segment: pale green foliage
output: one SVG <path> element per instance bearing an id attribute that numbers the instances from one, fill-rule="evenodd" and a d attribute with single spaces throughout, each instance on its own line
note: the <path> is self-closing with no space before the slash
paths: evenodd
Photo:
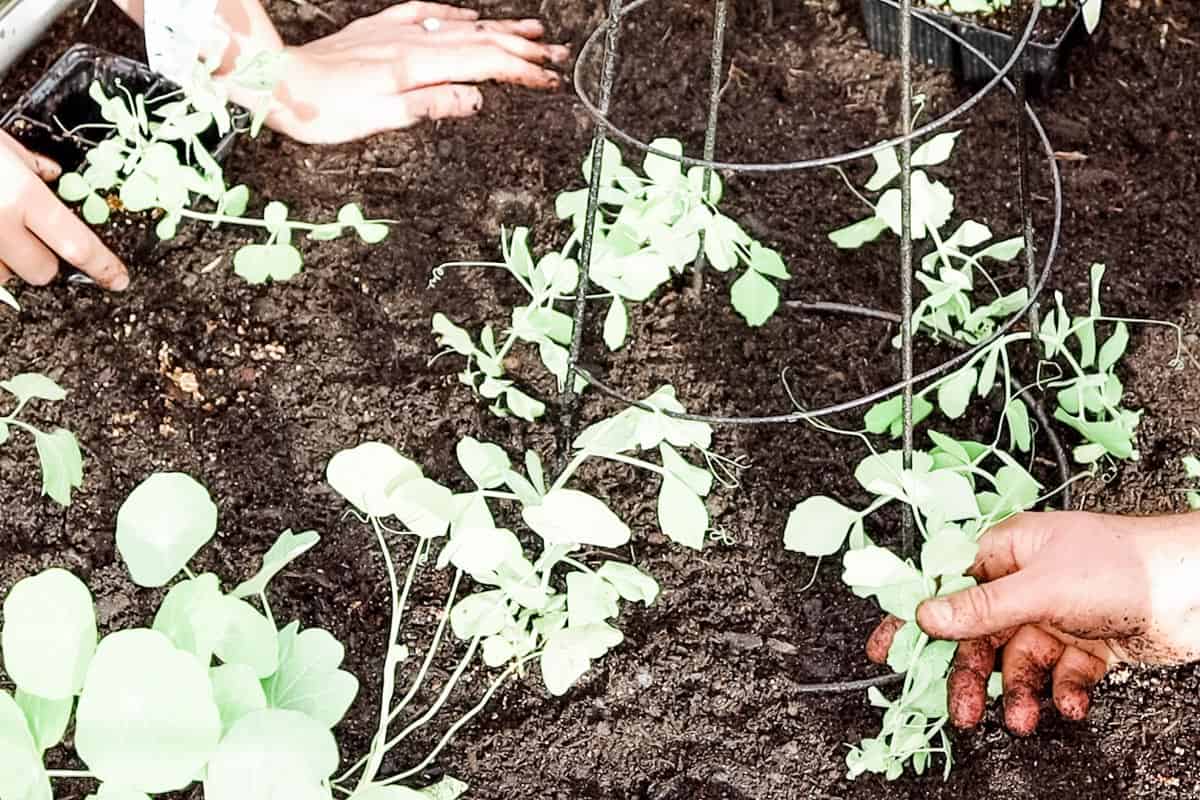
<path id="1" fill-rule="evenodd" d="M 1013 0 L 925 0 L 927 5 L 937 8 L 947 8 L 951 11 L 958 14 L 976 14 L 987 16 L 1008 8 L 1013 5 Z M 1084 21 L 1086 29 L 1090 33 L 1094 32 L 1099 22 L 1103 0 L 1081 0 Z M 1043 7 L 1056 7 L 1064 4 L 1057 0 L 1041 0 Z"/>
<path id="2" fill-rule="evenodd" d="M 1186 476 L 1190 480 L 1194 482 L 1200 481 L 1200 459 L 1194 456 L 1185 456 L 1182 460 Z M 1189 508 L 1193 510 L 1200 510 L 1200 490 L 1188 490 L 1186 496 Z"/>
<path id="3" fill-rule="evenodd" d="M 989 303 L 976 308 L 974 294 L 978 277 L 986 277 L 988 288 L 996 289 L 985 271 L 985 260 L 1009 262 L 1023 250 L 1022 237 L 993 241 L 991 229 L 975 220 L 966 220 L 948 233 L 943 232 L 954 213 L 954 195 L 942 182 L 932 181 L 923 170 L 914 169 L 912 181 L 913 204 L 912 231 L 913 240 L 931 239 L 933 249 L 921 259 L 916 278 L 928 294 L 913 311 L 913 331 L 923 330 L 936 338 L 945 336 L 974 345 L 992 336 L 997 323 L 1023 308 L 1029 297 L 1024 288 L 1003 296 L 997 293 Z M 887 188 L 874 204 L 872 216 L 831 233 L 828 237 L 841 249 L 856 249 L 878 238 L 885 231 L 900 234 L 900 187 Z M 934 166 L 949 160 L 960 131 L 937 134 L 913 151 L 913 167 Z M 893 147 L 873 154 L 876 170 L 864 187 L 873 193 L 884 189 L 901 176 L 897 154 Z"/>
<path id="4" fill-rule="evenodd" d="M 343 717 L 358 691 L 357 679 L 340 669 L 343 647 L 321 628 L 301 631 L 296 621 L 277 631 L 264 594 L 272 577 L 317 543 L 317 534 L 284 532 L 265 555 L 261 571 L 229 595 L 222 592 L 220 578 L 210 573 L 176 580 L 186 564 L 216 533 L 216 509 L 205 488 L 184 474 L 161 474 L 150 477 L 131 494 L 118 514 L 117 548 L 138 584 L 149 586 L 171 585 L 150 627 L 115 631 L 97 642 L 95 611 L 88 590 L 65 570 L 51 569 L 17 583 L 5 599 L 2 631 L 3 670 L 17 686 L 16 699 L 0 694 L 0 794 L 7 800 L 50 800 L 49 784 L 41 764 L 41 752 L 59 743 L 74 713 L 74 751 L 100 784 L 93 800 L 144 800 L 145 795 L 180 790 L 203 778 L 206 798 L 330 800 L 329 781 L 339 759 L 330 729 Z M 262 612 L 241 598 L 258 598 Z"/>
<path id="5" fill-rule="evenodd" d="M 42 493 L 63 506 L 70 506 L 72 491 L 81 487 L 83 478 L 81 452 L 74 434 L 59 427 L 47 433 L 18 418 L 25 406 L 32 400 L 59 402 L 66 398 L 66 391 L 48 377 L 37 373 L 20 374 L 0 383 L 0 388 L 13 396 L 16 402 L 15 408 L 7 416 L 0 416 L 0 446 L 7 442 L 14 427 L 33 435 L 42 475 Z"/>
<path id="6" fill-rule="evenodd" d="M 629 334 L 629 304 L 647 300 L 659 289 L 694 264 L 701 251 L 717 271 L 745 270 L 731 285 L 732 306 L 753 326 L 765 324 L 779 306 L 780 294 L 773 281 L 791 277 L 780 255 L 752 239 L 735 221 L 717 211 L 723 191 L 720 175 L 712 174 L 706 196 L 704 169 L 683 170 L 679 162 L 649 152 L 644 159 L 642 177 L 624 163 L 619 149 L 609 141 L 604 143 L 603 173 L 597 190 L 600 202 L 591 257 L 590 279 L 608 303 L 601 336 L 610 351 L 623 347 Z M 579 282 L 578 257 L 582 243 L 589 188 L 561 193 L 556 200 L 557 215 L 572 222 L 573 231 L 564 248 L 534 257 L 527 227 L 501 232 L 502 267 L 529 295 L 529 303 L 513 308 L 508 328 L 499 331 L 491 324 L 481 329 L 478 340 L 440 312 L 433 317 L 433 330 L 444 353 L 455 353 L 468 359 L 460 380 L 492 402 L 491 410 L 500 417 L 510 414 L 532 421 L 543 414 L 546 406 L 507 378 L 507 359 L 517 343 L 535 348 L 542 364 L 555 376 L 559 391 L 565 389 L 574 322 L 569 313 Z M 651 144 L 657 149 L 681 156 L 683 146 L 676 140 L 660 139 Z M 582 164 L 583 177 L 590 183 L 591 155 Z M 433 284 L 440 280 L 448 264 L 436 269 Z M 585 379 L 576 375 L 574 390 L 584 389 Z"/>
<path id="7" fill-rule="evenodd" d="M 66 202 L 81 203 L 82 216 L 92 225 L 104 225 L 110 217 L 109 197 L 117 197 L 122 207 L 131 212 L 157 210 L 162 213 L 155 230 L 161 240 L 173 239 L 183 219 L 219 224 L 235 224 L 260 228 L 268 234 L 265 243 L 242 246 L 233 258 L 235 272 L 252 284 L 287 280 L 300 272 L 304 259 L 292 240 L 295 234 L 306 233 L 311 240 L 332 240 L 353 231 L 365 243 L 376 244 L 389 232 L 385 222 L 366 219 L 356 204 L 343 205 L 334 222 L 312 224 L 290 220 L 287 206 L 277 201 L 266 204 L 261 219 L 246 218 L 250 195 L 246 185 L 228 186 L 220 166 L 204 145 L 203 136 L 214 127 L 223 134 L 231 124 L 223 95 L 211 81 L 196 81 L 182 99 L 158 102 L 124 92 L 109 97 L 97 81 L 89 90 L 111 134 L 87 152 L 85 168 L 61 176 L 57 192 Z M 271 70 L 263 63 L 251 62 L 231 78 L 235 83 L 271 85 Z M 214 205 L 213 211 L 201 211 L 196 206 L 203 199 Z M 255 118 L 253 134 L 261 122 L 261 116 Z"/>

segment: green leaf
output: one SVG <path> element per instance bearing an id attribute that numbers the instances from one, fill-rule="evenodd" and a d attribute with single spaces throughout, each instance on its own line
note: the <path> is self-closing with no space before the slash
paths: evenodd
<path id="1" fill-rule="evenodd" d="M 938 386 L 937 393 L 938 404 L 946 416 L 951 419 L 956 419 L 962 416 L 966 409 L 977 384 L 977 374 L 974 366 L 967 366 L 957 371 Z"/>
<path id="2" fill-rule="evenodd" d="M 39 431 L 35 432 L 35 442 L 42 473 L 42 494 L 48 496 L 62 506 L 70 506 L 72 490 L 80 488 L 82 484 L 82 457 L 74 434 L 64 429 L 59 428 L 50 433 Z"/>
<path id="3" fill-rule="evenodd" d="M 524 559 L 524 553 L 515 535 L 506 529 L 473 525 L 456 526 L 451 535 L 449 544 L 443 548 L 438 560 L 439 568 L 449 563 L 469 574 L 477 581 L 493 584 L 497 583 L 497 572 L 504 564 Z"/>
<path id="4" fill-rule="evenodd" d="M 262 683 L 269 707 L 301 712 L 330 729 L 342 719 L 358 692 L 359 682 L 353 675 L 339 668 L 344 658 L 344 648 L 331 634 L 321 628 L 310 628 L 299 632 L 299 622 L 294 622 L 278 632 L 279 669 L 275 674 Z"/>
<path id="5" fill-rule="evenodd" d="M 150 794 L 181 790 L 194 780 L 215 750 L 221 734 L 220 718 L 206 668 L 189 653 L 175 648 L 163 634 L 144 629 L 130 629 L 111 634 L 100 643 L 87 675 L 76 714 L 75 748 L 79 756 L 99 779 Z"/>
<path id="6" fill-rule="evenodd" d="M 39 751 L 28 727 L 22 710 L 7 692 L 0 692 L 0 796 L 7 800 L 51 800 L 52 794 L 49 780 L 43 768 Z"/>
<path id="7" fill-rule="evenodd" d="M 888 228 L 887 222 L 876 216 L 872 216 L 830 233 L 829 238 L 839 249 L 858 249 L 864 244 L 874 241 Z"/>
<path id="8" fill-rule="evenodd" d="M 331 458 L 326 470 L 326 479 L 330 486 L 362 513 L 372 517 L 385 517 L 391 513 L 393 505 L 388 493 L 400 484 L 422 478 L 422 470 L 417 464 L 401 455 L 391 446 L 378 442 L 366 442 L 354 448 L 340 451 Z"/>
<path id="9" fill-rule="evenodd" d="M 580 628 L 596 623 L 602 623 L 618 615 L 620 596 L 616 588 L 599 575 L 577 571 L 568 574 L 566 578 L 567 588 L 567 606 L 569 627 Z"/>
<path id="10" fill-rule="evenodd" d="M 646 152 L 643 163 L 643 172 L 655 183 L 669 186 L 677 183 L 681 180 L 683 175 L 681 162 L 653 152 Z M 683 144 L 678 140 L 666 138 L 658 138 L 650 143 L 651 149 L 676 156 L 683 156 Z"/>
<path id="11" fill-rule="evenodd" d="M 895 147 L 888 147 L 874 152 L 871 154 L 876 164 L 876 170 L 865 185 L 866 190 L 873 192 L 881 190 L 902 173 Z"/>
<path id="12" fill-rule="evenodd" d="M 499 633 L 513 621 L 505 592 L 497 589 L 467 595 L 457 602 L 451 610 L 450 619 L 451 628 L 460 639 L 469 641 L 474 638 L 491 636 Z"/>
<path id="13" fill-rule="evenodd" d="M 660 525 L 664 534 L 673 541 L 701 551 L 710 522 L 709 514 L 703 500 L 686 483 L 668 473 L 663 479 L 658 500 L 658 514 Z"/>
<path id="14" fill-rule="evenodd" d="M 1029 452 L 1032 445 L 1032 431 L 1026 405 L 1021 399 L 1013 398 L 1005 409 L 1005 419 L 1009 427 L 1010 441 L 1013 447 L 1023 452 Z"/>
<path id="15" fill-rule="evenodd" d="M 977 393 L 982 398 L 986 398 L 994 387 L 1002 345 L 998 343 L 991 347 L 980 370 L 977 386 Z"/>
<path id="16" fill-rule="evenodd" d="M 962 474 L 949 470 L 936 470 L 928 473 L 907 472 L 902 477 L 902 485 L 910 500 L 926 517 L 935 517 L 943 521 L 952 521 L 976 518 L 980 513 L 970 481 Z"/>
<path id="17" fill-rule="evenodd" d="M 416 478 L 402 483 L 389 492 L 390 513 L 403 522 L 409 531 L 422 537 L 431 538 L 444 536 L 456 514 L 452 491 L 427 478 Z"/>
<path id="18" fill-rule="evenodd" d="M 470 357 L 475 351 L 473 340 L 467 331 L 451 323 L 445 315 L 440 312 L 434 315 L 432 322 L 433 331 L 438 336 L 438 342 L 441 347 L 447 347 L 461 355 Z"/>
<path id="19" fill-rule="evenodd" d="M 894 672 L 901 673 L 907 672 L 913 665 L 913 659 L 917 656 L 916 647 L 922 631 L 915 622 L 910 621 L 905 623 L 894 635 L 887 657 L 887 663 Z"/>
<path id="20" fill-rule="evenodd" d="M 789 516 L 784 534 L 784 548 L 812 557 L 828 556 L 836 552 L 844 545 L 850 529 L 861 517 L 859 513 L 827 497 L 814 495 L 796 505 Z"/>
<path id="21" fill-rule="evenodd" d="M 292 562 L 314 547 L 320 540 L 319 534 L 314 531 L 305 531 L 295 535 L 289 528 L 281 533 L 276 541 L 263 557 L 262 566 L 252 578 L 238 585 L 230 595 L 236 598 L 245 598 L 263 593 L 272 579 Z"/>
<path id="22" fill-rule="evenodd" d="M 90 592 L 78 578 L 63 569 L 52 568 L 18 582 L 9 592 L 3 605 L 4 624 L 0 637 L 3 651 L 5 672 L 22 691 L 50 700 L 68 699 L 79 692 L 96 648 L 97 640 L 96 620 Z"/>
<path id="23" fill-rule="evenodd" d="M 1187 477 L 1193 479 L 1200 479 L 1200 458 L 1193 456 L 1186 456 L 1182 458 L 1182 463 Z"/>
<path id="24" fill-rule="evenodd" d="M 663 467 L 672 475 L 684 483 L 693 492 L 702 498 L 710 493 L 713 481 L 713 475 L 709 470 L 696 466 L 685 460 L 669 443 L 662 442 L 659 446 L 660 455 L 662 459 Z"/>
<path id="25" fill-rule="evenodd" d="M 74 172 L 67 172 L 60 177 L 58 185 L 58 194 L 65 201 L 71 203 L 81 201 L 92 193 L 92 187 L 82 176 Z"/>
<path id="26" fill-rule="evenodd" d="M 248 714 L 238 721 L 220 744 L 208 766 L 204 782 L 204 797 L 208 800 L 280 800 L 285 797 L 306 800 L 329 796 L 323 786 L 337 767 L 340 758 L 337 743 L 327 727 L 300 712 L 270 708 Z"/>
<path id="27" fill-rule="evenodd" d="M 4 286 L 0 285 L 0 301 L 14 310 L 20 311 L 20 306 L 14 295 L 7 289 Z"/>
<path id="28" fill-rule="evenodd" d="M 158 201 L 158 184 L 154 179 L 144 172 L 138 171 L 128 176 L 122 184 L 119 191 L 119 196 L 122 206 L 127 210 L 134 213 L 150 210 L 155 207 Z"/>
<path id="29" fill-rule="evenodd" d="M 990 258 L 996 260 L 1006 262 L 1010 261 L 1018 255 L 1024 248 L 1024 237 L 1015 237 L 991 245 L 975 254 L 976 259 Z"/>
<path id="30" fill-rule="evenodd" d="M 93 193 L 88 195 L 84 201 L 81 211 L 84 219 L 90 225 L 97 226 L 105 224 L 110 218 L 111 210 L 105 199 Z"/>
<path id="31" fill-rule="evenodd" d="M 259 678 L 266 678 L 275 673 L 278 666 L 278 647 L 275 629 L 266 617 L 246 602 L 232 597 L 224 597 L 223 601 L 226 615 L 224 630 L 215 647 L 215 653 L 225 664 L 242 664 L 250 667 Z"/>
<path id="32" fill-rule="evenodd" d="M 751 242 L 749 249 L 750 253 L 749 266 L 755 271 L 761 274 L 785 280 L 791 277 L 781 256 L 777 251 L 767 248 L 756 242 Z"/>
<path id="33" fill-rule="evenodd" d="M 779 292 L 772 282 L 751 268 L 731 285 L 731 299 L 734 309 L 745 318 L 748 324 L 753 327 L 761 326 L 775 313 L 779 303 Z"/>
<path id="34" fill-rule="evenodd" d="M 1060 408 L 1055 410 L 1054 418 L 1073 428 L 1091 442 L 1101 445 L 1115 458 L 1124 459 L 1134 458 L 1135 453 L 1132 437 L 1132 430 L 1120 420 L 1098 421 L 1083 420 L 1067 413 Z"/>
<path id="35" fill-rule="evenodd" d="M 212 538 L 217 528 L 217 509 L 205 488 L 191 477 L 182 473 L 157 473 L 146 479 L 130 494 L 118 512 L 116 538 L 117 547 L 128 567 L 133 581 L 143 587 L 162 587 L 182 570 L 200 548 Z"/>
<path id="36" fill-rule="evenodd" d="M 234 258 L 235 273 L 251 284 L 261 284 L 270 279 L 281 281 L 289 279 L 299 273 L 303 265 L 302 256 L 296 248 L 288 244 L 269 244 L 267 245 L 246 245 L 238 250 Z"/>
<path id="37" fill-rule="evenodd" d="M 913 167 L 938 165 L 948 160 L 952 152 L 957 138 L 962 131 L 954 131 L 936 135 L 922 144 L 912 153 L 911 159 Z"/>
<path id="38" fill-rule="evenodd" d="M 723 182 L 719 173 L 714 170 L 708 170 L 704 167 L 697 165 L 688 169 L 687 176 L 689 188 L 693 194 L 700 197 L 714 206 L 720 203 L 723 196 Z M 707 172 L 709 182 L 708 196 L 704 198 L 704 183 Z"/>
<path id="39" fill-rule="evenodd" d="M 725 272 L 736 266 L 738 260 L 737 245 L 747 245 L 751 240 L 736 222 L 720 214 L 714 214 L 704 229 L 704 252 L 712 266 L 719 271 Z"/>
<path id="40" fill-rule="evenodd" d="M 953 211 L 954 197 L 948 188 L 939 181 L 931 182 L 924 171 L 917 170 L 912 173 L 912 209 L 911 222 L 913 239 L 924 239 L 928 230 L 940 230 L 948 221 Z M 901 189 L 893 188 L 885 192 L 880 198 L 876 207 L 876 216 L 883 220 L 897 237 L 901 232 Z"/>
<path id="41" fill-rule="evenodd" d="M 74 706 L 74 696 L 69 696 L 59 699 L 46 699 L 18 689 L 15 695 L 15 701 L 22 710 L 34 739 L 37 748 L 43 752 L 58 745 L 63 738 Z"/>
<path id="42" fill-rule="evenodd" d="M 609 548 L 622 546 L 630 539 L 631 531 L 603 502 L 588 494 L 578 490 L 558 488 L 552 489 L 545 495 L 541 504 L 536 506 L 526 506 L 522 511 L 523 521 L 548 544 L 579 545 L 583 544 Z"/>
<path id="43" fill-rule="evenodd" d="M 1129 335 L 1128 328 L 1124 322 L 1118 322 L 1115 327 L 1114 332 L 1101 348 L 1097 362 L 1097 368 L 1102 372 L 1106 372 L 1112 369 L 1124 354 L 1129 342 Z"/>
<path id="44" fill-rule="evenodd" d="M 525 454 L 525 465 L 531 481 L 539 495 L 545 494 L 547 485 L 542 461 L 538 453 L 533 450 L 527 450 Z"/>
<path id="45" fill-rule="evenodd" d="M 578 629 L 570 627 L 551 632 L 547 637 L 540 664 L 545 685 L 552 695 L 561 696 L 590 668 L 592 659 L 600 658 L 623 641 L 623 634 L 609 625 L 601 623 Z"/>
<path id="46" fill-rule="evenodd" d="M 903 430 L 903 397 L 900 395 L 874 405 L 866 414 L 863 421 L 869 433 L 878 434 L 889 432 L 892 437 L 899 437 Z M 913 425 L 919 424 L 933 411 L 933 405 L 922 397 L 916 395 L 913 399 Z"/>
<path id="47" fill-rule="evenodd" d="M 475 484 L 481 489 L 491 489 L 501 486 L 505 483 L 505 476 L 511 465 L 510 459 L 503 449 L 494 444 L 481 442 L 469 436 L 460 440 L 456 448 L 456 455 L 461 466 Z"/>
<path id="48" fill-rule="evenodd" d="M 605 317 L 603 328 L 603 339 L 609 350 L 615 351 L 623 345 L 628 334 L 629 321 L 627 308 L 621 297 L 617 296 L 613 298 Z"/>
<path id="49" fill-rule="evenodd" d="M 33 399 L 41 399 L 51 401 L 61 401 L 67 396 L 67 392 L 51 379 L 39 373 L 22 373 L 0 383 L 0 387 L 14 395 L 19 403 L 25 403 Z"/>
<path id="50" fill-rule="evenodd" d="M 1098 444 L 1077 445 L 1073 450 L 1073 458 L 1075 462 L 1083 465 L 1092 464 L 1104 457 L 1109 451 L 1104 445 Z"/>
<path id="51" fill-rule="evenodd" d="M 226 598 L 221 592 L 219 580 L 215 574 L 207 573 L 179 582 L 171 587 L 155 615 L 152 629 L 168 637 L 176 648 L 192 653 L 206 668 L 210 665 L 213 654 L 226 629 L 229 610 L 225 602 Z"/>
<path id="52" fill-rule="evenodd" d="M 849 585 L 861 596 L 876 595 L 882 609 L 907 621 L 914 620 L 916 607 L 924 597 L 924 579 L 920 572 L 888 550 L 875 546 L 869 546 L 847 551 L 843 557 L 843 582 Z"/>
<path id="53" fill-rule="evenodd" d="M 613 561 L 606 561 L 595 573 L 610 583 L 622 598 L 630 602 L 642 602 L 648 606 L 656 600 L 660 591 L 660 586 L 654 578 L 644 573 L 632 565 Z"/>
<path id="54" fill-rule="evenodd" d="M 954 577 L 960 576 L 973 564 L 978 546 L 959 526 L 947 525 L 928 539 L 921 550 L 921 563 L 924 574 L 929 577 L 949 576 Z"/>
<path id="55" fill-rule="evenodd" d="M 239 217 L 245 214 L 249 203 L 250 195 L 248 187 L 240 184 L 227 190 L 223 195 L 221 202 L 221 213 L 233 217 Z"/>
<path id="56" fill-rule="evenodd" d="M 545 404 L 514 388 L 510 387 L 504 391 L 505 402 L 514 415 L 529 422 L 534 422 L 545 413 Z"/>
<path id="57" fill-rule="evenodd" d="M 252 668 L 244 664 L 226 664 L 209 670 L 209 675 L 215 701 L 219 710 L 223 734 L 227 734 L 239 720 L 249 714 L 267 708 L 266 698 L 260 681 Z"/>

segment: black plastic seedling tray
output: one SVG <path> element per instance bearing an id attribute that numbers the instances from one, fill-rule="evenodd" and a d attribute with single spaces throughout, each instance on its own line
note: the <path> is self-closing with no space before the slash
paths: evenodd
<path id="1" fill-rule="evenodd" d="M 178 86 L 150 69 L 146 64 L 87 45 L 76 45 L 67 50 L 15 104 L 0 117 L 0 127 L 28 148 L 57 161 L 65 172 L 74 171 L 84 163 L 87 150 L 107 135 L 107 130 L 85 127 L 104 122 L 88 89 L 97 80 L 110 96 L 124 89 L 132 95 L 142 94 L 149 101 L 180 91 Z M 232 148 L 238 130 L 248 127 L 248 113 L 235 108 L 233 130 L 221 137 L 214 128 L 201 138 L 207 149 L 220 164 Z M 130 256 L 144 256 L 156 241 L 149 224 Z M 97 230 L 104 237 L 105 228 Z"/>
<path id="2" fill-rule="evenodd" d="M 925 7 L 913 10 L 912 47 L 914 58 L 930 66 L 950 70 L 963 84 L 981 84 L 994 77 L 995 71 L 960 43 L 917 18 L 924 18 L 937 23 L 956 34 L 978 50 L 999 68 L 1010 58 L 1021 33 L 997 31 L 958 16 Z M 1069 52 L 1085 34 L 1081 8 L 1077 7 L 1064 24 L 1062 31 L 1050 41 L 1029 41 L 1023 61 L 1026 74 L 1033 89 L 1050 87 L 1058 82 L 1064 73 Z M 895 57 L 900 53 L 899 8 L 882 0 L 861 0 L 868 41 L 873 50 Z"/>

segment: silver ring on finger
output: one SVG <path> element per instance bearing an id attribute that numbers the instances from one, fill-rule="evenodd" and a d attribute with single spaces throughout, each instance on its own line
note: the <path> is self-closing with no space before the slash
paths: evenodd
<path id="1" fill-rule="evenodd" d="M 421 21 L 421 27 L 427 32 L 432 33 L 436 32 L 440 29 L 442 24 L 440 19 L 436 18 L 427 18 Z"/>

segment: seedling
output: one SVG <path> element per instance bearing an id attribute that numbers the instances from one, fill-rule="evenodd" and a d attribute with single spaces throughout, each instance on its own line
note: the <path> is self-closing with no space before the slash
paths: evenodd
<path id="1" fill-rule="evenodd" d="M 0 387 L 15 398 L 16 406 L 7 416 L 0 416 L 0 446 L 7 442 L 13 428 L 25 431 L 33 436 L 40 463 L 42 478 L 42 493 L 63 506 L 70 506 L 72 490 L 82 486 L 82 457 L 75 435 L 61 427 L 47 433 L 18 418 L 31 399 L 59 402 L 66 397 L 66 391 L 46 376 L 36 373 L 24 373 L 0 383 Z"/>
<path id="2" fill-rule="evenodd" d="M 626 343 L 629 326 L 629 303 L 645 301 L 670 280 L 693 265 L 702 251 L 713 268 L 725 272 L 740 268 L 745 271 L 731 286 L 732 305 L 752 327 L 765 324 L 779 306 L 779 292 L 771 279 L 788 279 L 789 273 L 778 253 L 753 240 L 737 223 L 717 210 L 724 191 L 720 176 L 712 173 L 706 194 L 704 169 L 692 168 L 685 173 L 678 162 L 650 152 L 644 159 L 642 176 L 624 164 L 619 148 L 605 141 L 603 167 L 598 186 L 600 206 L 593 243 L 590 279 L 601 291 L 591 297 L 609 302 L 603 325 L 603 340 L 614 352 Z M 574 330 L 572 317 L 561 309 L 574 300 L 580 273 L 577 260 L 586 223 L 588 187 L 559 194 L 555 204 L 558 217 L 571 220 L 573 231 L 563 248 L 535 258 L 530 247 L 528 228 L 501 232 L 502 262 L 455 262 L 437 267 L 431 286 L 437 284 L 449 266 L 494 267 L 506 270 L 529 295 L 529 303 L 513 308 L 508 328 L 498 335 L 493 324 L 482 328 L 477 345 L 473 336 L 438 312 L 432 322 L 441 347 L 468 358 L 461 380 L 492 402 L 492 411 L 500 416 L 511 414 L 531 421 L 543 415 L 546 406 L 506 377 L 505 359 L 518 342 L 536 347 L 542 364 L 556 377 L 560 392 L 565 386 L 568 370 L 568 349 Z M 656 149 L 681 156 L 683 146 L 676 140 L 660 139 L 651 144 Z M 584 180 L 591 183 L 591 156 L 582 165 Z M 577 376 L 575 390 L 582 390 L 587 381 Z"/>
<path id="3" fill-rule="evenodd" d="M 245 226 L 265 230 L 266 242 L 242 246 L 234 256 L 235 272 L 252 284 L 290 279 L 302 269 L 303 257 L 293 243 L 293 235 L 305 233 L 310 240 L 334 240 L 352 231 L 368 244 L 378 243 L 389 233 L 386 221 L 366 219 L 357 204 L 343 205 L 334 221 L 317 224 L 291 220 L 287 206 L 277 200 L 267 204 L 260 219 L 245 216 L 251 196 L 245 185 L 227 186 L 222 169 L 203 141 L 210 130 L 225 134 L 234 123 L 227 108 L 225 94 L 211 81 L 201 80 L 207 73 L 198 65 L 199 76 L 186 91 L 153 98 L 128 92 L 122 85 L 111 97 L 97 81 L 89 90 L 105 122 L 87 127 L 108 133 L 99 143 L 83 138 L 77 130 L 66 132 L 87 147 L 85 161 L 79 171 L 64 174 L 59 180 L 58 193 L 66 201 L 79 204 L 84 220 L 97 227 L 106 223 L 115 208 L 132 213 L 148 212 L 156 219 L 155 233 L 160 240 L 173 239 L 182 220 Z M 230 80 L 269 94 L 281 63 L 261 55 L 242 66 Z M 267 106 L 263 106 L 251 124 L 250 134 L 256 134 Z M 200 210 L 197 205 L 204 199 L 216 206 L 210 210 Z"/>
<path id="4" fill-rule="evenodd" d="M 1187 456 L 1182 459 L 1186 477 L 1195 484 L 1200 481 L 1200 459 L 1194 456 Z M 1186 491 L 1186 496 L 1189 508 L 1192 510 L 1200 510 L 1200 488 Z"/>

